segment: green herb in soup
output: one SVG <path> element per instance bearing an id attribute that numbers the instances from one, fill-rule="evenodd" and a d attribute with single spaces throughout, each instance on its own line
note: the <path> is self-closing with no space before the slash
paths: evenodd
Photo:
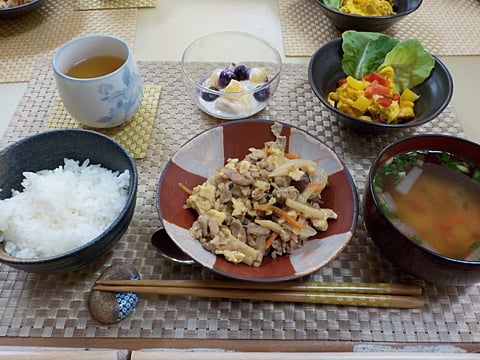
<path id="1" fill-rule="evenodd" d="M 480 165 L 467 159 L 461 158 L 445 152 L 435 152 L 426 150 L 400 154 L 390 159 L 378 169 L 374 179 L 374 191 L 384 213 L 398 229 L 414 242 L 448 257 L 465 260 L 479 260 L 480 256 L 473 251 L 480 247 Z"/>

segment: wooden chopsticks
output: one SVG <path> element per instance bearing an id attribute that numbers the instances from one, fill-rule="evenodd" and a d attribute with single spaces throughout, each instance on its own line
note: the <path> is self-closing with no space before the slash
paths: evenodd
<path id="1" fill-rule="evenodd" d="M 142 294 L 150 294 L 203 297 L 216 298 L 245 299 L 261 301 L 288 302 L 300 302 L 324 304 L 397 308 L 415 308 L 422 307 L 424 303 L 422 299 L 416 296 L 422 294 L 422 287 L 412 285 L 381 283 L 364 283 L 276 282 L 269 283 L 234 281 L 212 280 L 97 280 L 93 290 L 99 291 L 122 292 L 132 292 Z"/>

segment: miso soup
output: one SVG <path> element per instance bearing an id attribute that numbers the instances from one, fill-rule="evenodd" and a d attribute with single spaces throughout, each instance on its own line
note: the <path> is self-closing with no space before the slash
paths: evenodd
<path id="1" fill-rule="evenodd" d="M 417 151 L 397 155 L 388 161 L 377 170 L 374 181 L 374 191 L 384 213 L 398 229 L 413 241 L 431 250 L 448 257 L 464 260 L 475 260 L 480 261 L 480 165 L 468 160 L 457 157 L 447 153 L 427 151 Z"/>

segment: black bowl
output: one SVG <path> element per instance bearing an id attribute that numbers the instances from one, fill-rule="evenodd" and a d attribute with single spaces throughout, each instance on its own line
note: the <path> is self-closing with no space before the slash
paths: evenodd
<path id="1" fill-rule="evenodd" d="M 339 121 L 348 126 L 360 132 L 372 132 L 376 133 L 408 128 L 422 125 L 434 119 L 448 106 L 453 94 L 453 80 L 448 70 L 445 66 L 439 59 L 435 57 L 435 65 L 429 78 L 412 90 L 421 96 L 415 103 L 415 118 L 409 122 L 398 124 L 385 124 L 362 120 L 349 115 L 340 111 L 327 101 L 329 92 L 334 91 L 337 87 L 338 80 L 347 77 L 343 71 L 341 62 L 343 57 L 342 42 L 342 38 L 337 38 L 326 43 L 317 50 L 310 59 L 308 70 L 309 81 L 314 92 L 319 99 L 329 110 L 333 112 Z"/>
<path id="2" fill-rule="evenodd" d="M 363 204 L 363 216 L 366 227 L 372 239 L 387 259 L 394 263 L 407 272 L 432 283 L 455 285 L 468 285 L 480 282 L 480 261 L 463 261 L 440 255 L 421 246 L 410 240 L 397 229 L 383 213 L 373 190 L 373 181 L 377 170 L 389 159 L 398 154 L 422 149 L 447 152 L 475 162 L 480 165 L 480 145 L 465 139 L 447 135 L 425 134 L 427 135 L 416 135 L 403 138 L 387 146 L 377 155 L 370 169 L 364 193 Z"/>
<path id="3" fill-rule="evenodd" d="M 324 4 L 324 0 L 315 0 L 329 20 L 330 20 L 337 29 L 341 31 L 351 30 L 377 32 L 383 31 L 387 29 L 407 15 L 412 13 L 418 9 L 422 3 L 422 0 L 395 0 L 393 7 L 396 14 L 388 16 L 365 16 L 350 14 L 335 10 Z"/>
<path id="4" fill-rule="evenodd" d="M 7 19 L 20 17 L 40 7 L 44 0 L 33 0 L 29 2 L 18 6 L 1 9 L 0 10 L 0 19 Z"/>
<path id="5" fill-rule="evenodd" d="M 62 273 L 77 270 L 103 255 L 119 241 L 129 225 L 135 209 L 138 177 L 135 162 L 122 146 L 110 138 L 99 133 L 87 130 L 73 129 L 66 130 L 54 130 L 40 133 L 20 140 L 8 146 L 0 151 L 0 190 L 0 199 L 11 198 L 11 189 L 21 190 L 21 183 L 24 178 L 22 173 L 26 171 L 33 172 L 46 169 L 53 169 L 64 164 L 64 157 L 82 162 L 89 158 L 91 164 L 99 164 L 112 171 L 119 171 L 130 170 L 130 181 L 127 202 L 114 222 L 102 233 L 84 245 L 57 256 L 37 259 L 26 259 L 13 257 L 5 253 L 2 243 L 0 247 L 0 262 L 12 267 L 34 273 Z"/>

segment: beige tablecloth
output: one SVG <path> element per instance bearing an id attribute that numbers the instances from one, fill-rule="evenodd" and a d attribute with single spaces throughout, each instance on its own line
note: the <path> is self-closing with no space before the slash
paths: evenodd
<path id="1" fill-rule="evenodd" d="M 404 310 L 325 305 L 263 302 L 166 296 L 143 296 L 134 312 L 122 322 L 112 325 L 102 325 L 92 318 L 87 307 L 87 301 L 92 284 L 102 271 L 111 264 L 128 262 L 135 266 L 143 278 L 184 279 L 210 279 L 219 277 L 198 265 L 184 266 L 172 263 L 160 257 L 150 243 L 150 237 L 160 225 L 155 206 L 156 184 L 164 165 L 180 145 L 199 132 L 220 122 L 200 112 L 187 96 L 182 85 L 179 62 L 139 62 L 146 85 L 161 85 L 162 91 L 145 157 L 137 162 L 139 178 L 137 207 L 131 225 L 122 239 L 109 254 L 79 271 L 62 275 L 43 275 L 29 274 L 0 265 L 0 337 L 86 337 L 176 339 L 241 339 L 320 340 L 369 342 L 480 342 L 480 286 L 459 287 L 430 285 L 411 277 L 384 260 L 366 232 L 361 216 L 355 236 L 345 250 L 337 259 L 307 279 L 321 281 L 352 282 L 400 282 L 424 285 L 425 307 L 418 309 Z M 285 64 L 279 88 L 268 108 L 255 116 L 294 124 L 320 138 L 344 160 L 352 174 L 358 190 L 362 194 L 368 169 L 375 154 L 384 146 L 399 137 L 415 133 L 449 133 L 463 137 L 463 131 L 453 108 L 448 108 L 435 120 L 414 130 L 407 130 L 391 135 L 361 135 L 342 127 L 313 94 L 308 81 L 306 65 Z M 2 141 L 3 146 L 27 135 L 42 131 L 54 107 L 57 95 L 52 75 L 46 59 L 39 63 Z"/>

